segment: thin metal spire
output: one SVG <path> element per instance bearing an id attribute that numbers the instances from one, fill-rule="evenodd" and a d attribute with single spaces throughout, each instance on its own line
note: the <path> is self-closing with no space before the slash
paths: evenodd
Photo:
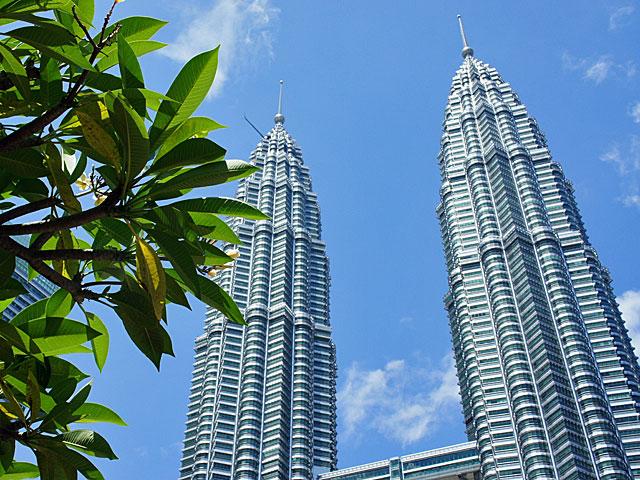
<path id="1" fill-rule="evenodd" d="M 284 81 L 280 79 L 280 86 L 278 102 L 278 109 L 277 113 L 274 118 L 275 122 L 278 123 L 284 123 L 285 118 L 283 114 L 282 113 L 282 105 L 283 91 Z"/>
<path id="2" fill-rule="evenodd" d="M 457 17 L 459 25 L 459 28 L 463 43 L 462 55 L 464 59 L 468 56 L 473 56 L 473 49 L 469 46 L 468 42 L 464 28 L 462 17 L 459 13 Z"/>

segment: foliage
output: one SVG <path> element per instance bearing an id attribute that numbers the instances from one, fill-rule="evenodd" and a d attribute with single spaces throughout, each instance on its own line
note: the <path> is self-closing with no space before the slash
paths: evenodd
<path id="1" fill-rule="evenodd" d="M 54 295 L 24 309 L 9 322 L 0 322 L 0 479 L 40 478 L 48 479 L 104 478 L 86 456 L 117 458 L 105 439 L 95 432 L 77 426 L 87 422 L 125 423 L 109 408 L 88 401 L 91 385 L 86 376 L 68 360 L 71 353 L 92 353 L 98 368 L 103 369 L 109 346 L 108 328 L 89 308 L 92 301 L 111 307 L 137 347 L 159 368 L 163 354 L 172 354 L 171 340 L 163 324 L 167 322 L 167 304 L 174 303 L 190 309 L 187 292 L 226 315 L 231 322 L 243 323 L 242 315 L 230 296 L 212 280 L 217 270 L 228 267 L 237 254 L 215 246 L 217 241 L 238 242 L 221 215 L 263 220 L 262 212 L 231 198 L 184 198 L 192 190 L 249 176 L 256 168 L 242 161 L 224 159 L 226 151 L 206 136 L 221 125 L 210 119 L 192 116 L 212 86 L 217 66 L 217 49 L 202 53 L 187 62 L 164 95 L 146 88 L 138 57 L 164 46 L 151 38 L 166 23 L 152 18 L 133 17 L 111 22 L 116 0 L 107 15 L 94 29 L 94 0 L 0 0 L 0 147 L 0 307 L 4 308 L 25 289 L 12 276 L 17 262 L 27 262 L 31 279 L 39 274 L 59 288 Z M 33 450 L 38 466 L 14 461 L 16 442 Z M 76 311 L 83 319 L 69 318 Z"/>

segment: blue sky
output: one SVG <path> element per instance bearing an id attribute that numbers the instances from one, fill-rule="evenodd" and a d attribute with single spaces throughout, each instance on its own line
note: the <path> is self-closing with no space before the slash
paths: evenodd
<path id="1" fill-rule="evenodd" d="M 434 207 L 438 200 L 439 176 L 436 159 L 450 79 L 461 61 L 455 14 L 464 16 L 470 42 L 478 57 L 496 66 L 538 120 L 556 157 L 571 180 L 593 244 L 610 270 L 631 331 L 640 341 L 640 260 L 638 244 L 640 229 L 640 3 L 630 0 L 611 1 L 453 2 L 350 0 L 346 1 L 206 0 L 175 1 L 129 0 L 117 7 L 120 15 L 151 15 L 171 21 L 159 37 L 173 46 L 164 53 L 153 54 L 143 60 L 148 84 L 164 92 L 184 58 L 222 42 L 222 74 L 201 113 L 230 126 L 212 137 L 228 149 L 230 158 L 246 158 L 259 139 L 242 119 L 244 113 L 263 131 L 271 129 L 280 77 L 286 80 L 284 108 L 286 126 L 301 145 L 322 207 L 323 232 L 331 262 L 332 280 L 331 310 L 339 361 L 339 465 L 343 467 L 465 440 L 451 362 L 447 319 L 442 305 L 446 276 Z M 102 428 L 122 460 L 99 463 L 108 479 L 176 479 L 191 370 L 193 339 L 201 332 L 204 309 L 199 306 L 192 312 L 173 310 L 169 321 L 177 358 L 165 360 L 160 374 L 126 339 L 116 318 L 111 318 L 112 350 L 104 373 L 96 378 L 93 397 L 120 412 L 130 427 Z M 231 195 L 233 188 L 210 192 Z"/>

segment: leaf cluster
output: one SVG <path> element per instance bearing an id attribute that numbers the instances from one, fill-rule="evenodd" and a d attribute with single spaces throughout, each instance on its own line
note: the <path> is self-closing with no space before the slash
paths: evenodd
<path id="1" fill-rule="evenodd" d="M 101 370 L 106 362 L 109 342 L 108 329 L 100 318 L 86 309 L 88 301 L 107 305 L 121 321 L 133 343 L 159 368 L 162 356 L 174 353 L 166 327 L 168 303 L 190 308 L 188 293 L 224 314 L 231 322 L 244 323 L 242 314 L 229 295 L 215 281 L 215 271 L 232 266 L 238 252 L 228 246 L 241 242 L 225 220 L 228 216 L 259 220 L 267 218 L 256 208 L 235 199 L 189 195 L 195 190 L 225 183 L 251 175 L 257 167 L 239 160 L 225 160 L 225 150 L 207 136 L 222 126 L 213 120 L 194 115 L 213 84 L 218 62 L 218 48 L 201 54 L 187 62 L 164 94 L 147 89 L 139 57 L 165 46 L 152 38 L 166 23 L 150 17 L 131 17 L 112 22 L 116 1 L 95 28 L 94 0 L 0 0 L 0 168 L 0 309 L 6 308 L 24 289 L 13 276 L 18 262 L 27 263 L 30 278 L 40 275 L 60 289 L 50 298 L 30 306 L 8 323 L 0 322 L 0 478 L 31 478 L 32 467 L 12 460 L 16 441 L 34 450 L 41 478 L 103 478 L 83 454 L 115 458 L 106 441 L 95 432 L 73 429 L 73 425 L 88 419 L 122 422 L 107 408 L 86 402 L 91 384 L 79 386 L 86 376 L 60 355 L 90 352 Z M 69 319 L 73 307 L 83 312 L 83 321 Z"/>

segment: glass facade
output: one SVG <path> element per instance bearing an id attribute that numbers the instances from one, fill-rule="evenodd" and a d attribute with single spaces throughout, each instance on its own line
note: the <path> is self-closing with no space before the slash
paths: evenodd
<path id="1" fill-rule="evenodd" d="M 449 290 L 445 298 L 455 354 L 467 434 L 477 445 L 483 479 L 603 479 L 620 480 L 640 478 L 640 440 L 639 367 L 612 290 L 611 278 L 589 242 L 570 184 L 558 163 L 552 157 L 543 133 L 513 90 L 491 66 L 475 58 L 465 39 L 464 60 L 453 79 L 445 112 L 439 162 L 442 184 L 438 212 L 449 278 Z"/>
<path id="2" fill-rule="evenodd" d="M 25 288 L 27 292 L 15 298 L 13 302 L 3 311 L 2 318 L 6 321 L 11 319 L 26 307 L 36 302 L 52 295 L 55 291 L 56 287 L 42 276 L 38 276 L 29 281 L 28 276 L 28 266 L 26 262 L 20 258 L 16 258 L 16 267 L 14 271 L 13 277 L 17 279 Z"/>
<path id="3" fill-rule="evenodd" d="M 241 240 L 240 257 L 233 268 L 219 273 L 216 279 L 233 297 L 245 315 L 248 325 L 244 327 L 229 323 L 213 309 L 207 313 L 204 334 L 196 339 L 194 368 L 179 478 L 183 480 L 290 479 L 309 480 L 336 467 L 336 360 L 329 319 L 329 266 L 321 236 L 320 212 L 307 167 L 303 162 L 301 150 L 284 127 L 284 116 L 279 113 L 270 132 L 262 138 L 249 159 L 262 170 L 241 182 L 236 196 L 268 213 L 269 221 L 233 220 L 232 227 Z"/>
<path id="4" fill-rule="evenodd" d="M 391 459 L 343 469 L 320 475 L 318 480 L 479 480 L 480 465 L 475 443 L 469 442 L 462 444 L 456 445 Z"/>

